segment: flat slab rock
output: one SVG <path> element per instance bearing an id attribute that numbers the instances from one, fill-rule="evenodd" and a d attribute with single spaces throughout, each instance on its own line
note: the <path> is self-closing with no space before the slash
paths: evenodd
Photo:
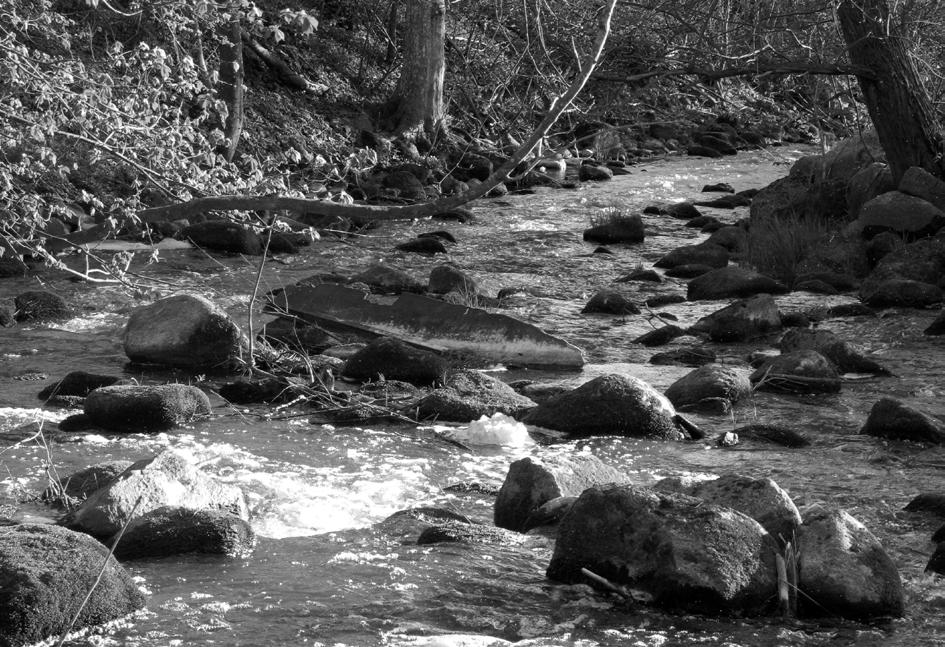
<path id="1" fill-rule="evenodd" d="M 322 284 L 317 286 L 292 286 L 285 288 L 278 298 L 290 313 L 312 321 L 393 337 L 417 346 L 438 352 L 453 352 L 492 362 L 531 368 L 554 368 L 579 369 L 585 362 L 580 349 L 531 325 L 510 317 L 463 305 L 456 305 L 410 293 L 403 293 L 390 305 L 369 301 L 364 293 L 338 285 Z"/>

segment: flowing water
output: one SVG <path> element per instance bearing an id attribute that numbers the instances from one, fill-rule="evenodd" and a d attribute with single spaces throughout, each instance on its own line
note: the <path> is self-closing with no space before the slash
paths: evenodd
<path id="1" fill-rule="evenodd" d="M 903 398 L 932 413 L 945 414 L 945 354 L 942 340 L 921 335 L 935 313 L 891 310 L 879 319 L 830 320 L 821 324 L 876 354 L 897 377 L 848 381 L 839 395 L 794 397 L 760 393 L 733 416 L 696 416 L 698 424 L 717 433 L 751 421 L 788 424 L 805 432 L 814 443 L 804 450 L 745 446 L 722 450 L 711 442 L 668 443 L 599 437 L 552 446 L 476 447 L 468 453 L 412 426 L 333 427 L 251 408 L 236 410 L 219 401 L 215 420 L 168 434 L 111 436 L 58 433 L 54 423 L 68 412 L 40 409 L 36 394 L 50 380 L 76 369 L 157 379 L 129 372 L 118 338 L 128 311 L 140 301 L 116 288 L 78 285 L 50 275 L 43 287 L 64 293 L 81 314 L 65 324 L 0 330 L 0 503 L 15 504 L 20 519 L 47 518 L 56 514 L 33 499 L 46 483 L 47 462 L 61 475 L 105 459 L 142 459 L 170 446 L 190 454 L 208 473 L 245 489 L 260 542 L 246 560 L 193 555 L 126 564 L 149 594 L 146 610 L 124 621 L 73 638 L 69 645 L 505 645 L 742 645 L 945 645 L 945 580 L 923 574 L 936 521 L 904 514 L 901 508 L 918 492 L 943 489 L 944 450 L 882 441 L 857 435 L 873 402 L 885 395 Z M 800 508 L 824 501 L 843 505 L 877 535 L 900 568 L 907 597 L 907 617 L 876 626 L 839 622 L 719 619 L 674 615 L 626 606 L 582 586 L 561 586 L 543 577 L 554 544 L 549 539 L 529 536 L 521 546 L 413 545 L 374 526 L 393 512 L 420 504 L 444 506 L 488 523 L 493 500 L 484 494 L 447 494 L 442 488 L 459 480 L 500 485 L 509 463 L 522 456 L 589 451 L 647 484 L 668 474 L 706 476 L 726 470 L 773 478 L 790 492 Z M 458 239 L 450 258 L 473 275 L 488 294 L 513 285 L 532 289 L 530 294 L 513 298 L 509 312 L 583 348 L 590 363 L 581 374 L 497 370 L 500 379 L 562 380 L 576 385 L 604 372 L 636 375 L 663 389 L 691 369 L 646 364 L 652 351 L 629 342 L 652 327 L 644 315 L 621 317 L 578 314 L 592 293 L 640 264 L 647 266 L 673 247 L 705 237 L 675 220 L 649 216 L 646 243 L 613 247 L 614 255 L 590 254 L 594 247 L 580 239 L 590 216 L 611 205 L 637 210 L 655 200 L 697 199 L 701 184 L 727 180 L 738 190 L 762 186 L 782 175 L 801 151 L 783 149 L 719 160 L 669 159 L 634 167 L 631 175 L 570 191 L 552 190 L 476 203 L 474 223 L 391 223 L 355 240 L 323 240 L 299 255 L 271 262 L 262 278 L 263 291 L 320 272 L 355 273 L 375 261 L 393 262 L 423 280 L 436 260 L 392 251 L 395 244 L 424 231 L 448 228 Z M 251 262 L 236 258 L 214 260 L 197 250 L 162 253 L 163 262 L 136 270 L 152 279 L 150 298 L 187 288 L 210 295 L 244 321 L 256 274 Z M 680 303 L 663 308 L 687 326 L 722 303 Z M 785 296 L 778 299 L 784 310 L 850 301 L 850 297 Z M 762 343 L 719 346 L 721 361 L 735 363 Z M 0 283 L 4 297 L 38 287 L 35 278 Z M 656 290 L 684 293 L 684 284 L 668 281 Z M 741 209 L 714 214 L 730 222 L 747 214 Z M 28 439 L 41 421 L 46 445 Z"/>

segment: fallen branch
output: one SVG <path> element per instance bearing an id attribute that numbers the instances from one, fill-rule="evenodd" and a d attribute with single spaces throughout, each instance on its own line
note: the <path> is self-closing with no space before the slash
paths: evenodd
<path id="1" fill-rule="evenodd" d="M 607 74 L 600 74 L 593 77 L 595 81 L 622 83 L 633 83 L 647 80 L 651 78 L 671 76 L 697 76 L 709 80 L 715 80 L 738 76 L 760 76 L 772 74 L 812 74 L 833 76 L 842 75 L 853 75 L 873 78 L 873 72 L 864 66 L 848 64 L 837 64 L 808 61 L 784 61 L 779 62 L 729 67 L 714 69 L 705 69 L 690 67 L 675 69 L 660 69 L 627 76 Z"/>
<path id="2" fill-rule="evenodd" d="M 483 196 L 504 180 L 547 134 L 556 121 L 582 90 L 600 61 L 609 33 L 616 0 L 610 0 L 601 15 L 595 46 L 592 53 L 582 65 L 578 74 L 564 93 L 554 101 L 542 121 L 513 155 L 484 181 L 458 195 L 416 205 L 402 206 L 340 205 L 328 201 L 280 196 L 255 196 L 233 195 L 199 198 L 182 203 L 150 208 L 139 212 L 139 217 L 147 223 L 177 218 L 187 218 L 213 210 L 229 211 L 282 210 L 332 217 L 345 217 L 356 223 L 363 223 L 374 220 L 412 219 L 426 217 L 458 207 Z"/>

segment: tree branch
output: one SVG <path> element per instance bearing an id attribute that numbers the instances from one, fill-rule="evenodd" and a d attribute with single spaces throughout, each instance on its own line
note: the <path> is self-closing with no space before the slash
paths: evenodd
<path id="1" fill-rule="evenodd" d="M 416 205 L 403 206 L 340 205 L 328 201 L 280 196 L 250 196 L 234 195 L 199 198 L 182 203 L 150 208 L 139 212 L 139 216 L 145 223 L 192 216 L 214 210 L 285 210 L 332 217 L 339 216 L 361 223 L 373 220 L 411 219 L 430 216 L 460 206 L 483 196 L 504 180 L 546 135 L 556 121 L 582 90 L 602 57 L 604 46 L 609 36 L 612 17 L 617 0 L 610 0 L 601 15 L 596 41 L 592 53 L 580 68 L 580 72 L 565 92 L 554 101 L 542 121 L 510 158 L 498 168 L 483 182 L 458 195 Z"/>
<path id="2" fill-rule="evenodd" d="M 629 76 L 598 74 L 593 77 L 595 81 L 622 83 L 631 83 L 662 76 L 698 76 L 712 80 L 737 76 L 744 76 L 777 74 L 855 75 L 870 78 L 874 75 L 870 69 L 860 65 L 824 63 L 800 60 L 802 61 L 788 61 L 729 67 L 717 69 L 702 69 L 690 67 L 678 69 L 655 70 Z"/>

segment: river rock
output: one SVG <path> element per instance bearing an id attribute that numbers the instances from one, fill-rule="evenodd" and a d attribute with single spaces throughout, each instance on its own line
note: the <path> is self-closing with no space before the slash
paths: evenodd
<path id="1" fill-rule="evenodd" d="M 724 342 L 743 341 L 757 338 L 781 329 L 781 320 L 777 305 L 771 295 L 763 294 L 737 301 L 699 320 L 690 328 L 690 332 L 707 334 L 713 341 Z"/>
<path id="2" fill-rule="evenodd" d="M 834 295 L 839 294 L 839 291 L 831 285 L 825 282 L 818 280 L 807 280 L 805 281 L 795 282 L 793 289 L 795 291 L 806 291 L 814 294 L 829 295 Z"/>
<path id="3" fill-rule="evenodd" d="M 757 614 L 768 610 L 776 593 L 775 547 L 770 536 L 758 522 L 739 512 L 684 495 L 663 493 L 631 485 L 610 485 L 585 489 L 561 523 L 553 556 L 547 570 L 548 578 L 568 583 L 586 583 L 587 579 L 580 570 L 584 568 L 615 583 L 651 595 L 655 605 L 704 614 L 731 613 Z"/>
<path id="4" fill-rule="evenodd" d="M 639 306 L 633 302 L 626 296 L 618 291 L 607 289 L 603 289 L 596 293 L 588 302 L 582 310 L 582 314 L 596 313 L 625 315 L 628 314 L 640 314 Z"/>
<path id="5" fill-rule="evenodd" d="M 622 215 L 610 219 L 606 219 L 601 223 L 586 229 L 583 233 L 583 240 L 602 244 L 625 243 L 634 243 L 643 242 L 645 235 L 643 222 L 640 214 Z"/>
<path id="6" fill-rule="evenodd" d="M 675 219 L 685 220 L 689 221 L 703 215 L 691 202 L 676 202 L 665 206 L 662 213 Z"/>
<path id="7" fill-rule="evenodd" d="M 399 197 L 410 199 L 420 199 L 425 197 L 424 187 L 422 182 L 414 173 L 407 169 L 399 168 L 386 173 L 383 178 L 383 186 L 395 191 Z"/>
<path id="8" fill-rule="evenodd" d="M 178 235 L 181 240 L 189 240 L 195 245 L 202 248 L 248 255 L 263 255 L 264 244 L 259 235 L 251 229 L 243 225 L 226 220 L 213 220 L 191 225 L 183 228 Z"/>
<path id="9" fill-rule="evenodd" d="M 748 233 L 746 229 L 740 226 L 729 225 L 720 227 L 714 231 L 704 244 L 714 244 L 724 248 L 733 254 L 743 251 L 747 247 L 748 241 Z"/>
<path id="10" fill-rule="evenodd" d="M 937 336 L 945 334 L 945 310 L 943 310 L 929 326 L 924 330 L 924 334 Z"/>
<path id="11" fill-rule="evenodd" d="M 924 412 L 909 406 L 902 402 L 891 398 L 882 398 L 873 405 L 866 422 L 859 433 L 884 438 L 898 440 L 907 440 L 939 444 L 945 444 L 945 422 Z"/>
<path id="12" fill-rule="evenodd" d="M 840 373 L 872 373 L 888 375 L 889 371 L 851 344 L 841 339 L 831 331 L 823 329 L 798 329 L 790 330 L 784 334 L 779 342 L 779 348 L 782 353 L 788 353 L 801 350 L 815 350 L 832 362 Z"/>
<path id="13" fill-rule="evenodd" d="M 526 540 L 522 535 L 502 528 L 498 528 L 477 523 L 446 522 L 427 528 L 421 532 L 417 540 L 417 545 L 424 545 L 440 543 L 458 543 L 476 545 L 509 546 L 522 543 Z"/>
<path id="14" fill-rule="evenodd" d="M 576 496 L 562 496 L 550 500 L 538 507 L 529 515 L 524 524 L 523 532 L 529 532 L 537 528 L 549 530 L 553 536 L 557 534 L 557 525 L 561 520 L 569 511 L 578 497 Z"/>
<path id="15" fill-rule="evenodd" d="M 683 265 L 707 265 L 714 268 L 724 267 L 728 264 L 729 256 L 729 251 L 719 245 L 701 243 L 696 245 L 689 245 L 676 248 L 654 263 L 655 267 L 664 268 L 672 268 Z"/>
<path id="16" fill-rule="evenodd" d="M 139 516 L 162 507 L 181 507 L 193 510 L 224 510 L 248 520 L 247 505 L 242 491 L 238 487 L 223 483 L 202 472 L 192 460 L 178 451 L 168 449 L 153 457 L 136 462 L 110 483 L 94 492 L 81 505 L 66 516 L 62 522 L 66 527 L 86 533 L 103 540 L 116 534 L 132 516 Z"/>
<path id="17" fill-rule="evenodd" d="M 248 379 L 242 378 L 220 385 L 218 392 L 220 396 L 229 403 L 237 404 L 268 403 L 272 404 L 289 402 L 300 396 L 311 393 L 307 380 L 304 381 L 300 378 L 276 376 L 257 379 Z"/>
<path id="18" fill-rule="evenodd" d="M 898 307 L 924 308 L 942 303 L 945 296 L 941 288 L 933 284 L 904 279 L 890 279 L 872 287 L 863 300 L 869 306 L 877 308 Z"/>
<path id="19" fill-rule="evenodd" d="M 656 354 L 650 357 L 649 363 L 659 365 L 672 365 L 699 366 L 716 361 L 716 355 L 715 351 L 709 348 L 700 346 L 695 347 L 680 348 L 674 350 Z"/>
<path id="20" fill-rule="evenodd" d="M 352 277 L 352 281 L 366 284 L 374 291 L 384 293 L 399 294 L 403 292 L 421 293 L 425 290 L 423 285 L 405 272 L 397 268 L 379 263 L 371 266 L 362 272 Z"/>
<path id="21" fill-rule="evenodd" d="M 420 506 L 413 508 L 397 511 L 374 526 L 375 530 L 396 538 L 405 543 L 415 543 L 424 530 L 434 526 L 456 523 L 473 524 L 472 520 L 464 515 L 448 509 L 430 506 Z"/>
<path id="22" fill-rule="evenodd" d="M 469 295 L 475 295 L 479 293 L 479 288 L 475 281 L 464 272 L 456 267 L 449 265 L 438 265 L 431 270 L 428 282 L 428 292 L 436 294 L 443 294 L 455 291 Z"/>
<path id="23" fill-rule="evenodd" d="M 895 251 L 903 247 L 904 243 L 900 235 L 891 231 L 884 231 L 877 234 L 867 241 L 864 251 L 867 263 L 869 268 L 875 268 L 881 260 Z"/>
<path id="24" fill-rule="evenodd" d="M 881 231 L 893 231 L 909 239 L 932 235 L 945 225 L 945 212 L 923 199 L 897 191 L 890 191 L 874 198 L 862 205 L 858 218 L 855 222 L 855 226 L 865 237 L 870 238 Z"/>
<path id="25" fill-rule="evenodd" d="M 703 264 L 685 264 L 669 268 L 665 273 L 666 277 L 689 279 L 697 277 L 712 271 L 718 268 Z"/>
<path id="26" fill-rule="evenodd" d="M 735 155 L 737 150 L 729 139 L 728 133 L 716 132 L 709 132 L 696 135 L 696 140 L 699 145 L 715 150 L 724 155 Z"/>
<path id="27" fill-rule="evenodd" d="M 613 435 L 680 440 L 683 436 L 674 421 L 675 411 L 667 399 L 646 382 L 634 377 L 611 374 L 598 377 L 569 392 L 553 398 L 535 408 L 523 417 L 523 422 L 567 433 L 576 436 Z"/>
<path id="28" fill-rule="evenodd" d="M 496 526 L 520 532 L 526 531 L 529 518 L 540 506 L 554 499 L 566 496 L 577 496 L 591 486 L 609 483 L 625 483 L 629 478 L 591 454 L 568 454 L 559 456 L 550 456 L 540 460 L 526 457 L 512 463 L 496 499 L 494 509 L 494 522 Z"/>
<path id="29" fill-rule="evenodd" d="M 807 512 L 798 533 L 799 560 L 798 567 L 799 607 L 804 614 L 813 616 L 834 615 L 856 619 L 870 619 L 879 616 L 902 616 L 904 612 L 904 597 L 898 570 L 879 542 L 865 526 L 844 510 L 821 508 Z"/>
<path id="30" fill-rule="evenodd" d="M 685 227 L 690 228 L 702 229 L 704 227 L 711 224 L 718 224 L 724 226 L 715 216 L 704 215 L 690 220 L 686 222 Z"/>
<path id="31" fill-rule="evenodd" d="M 720 183 L 707 184 L 702 187 L 701 192 L 735 193 L 735 191 L 731 184 L 722 182 L 718 182 Z"/>
<path id="32" fill-rule="evenodd" d="M 945 181 L 936 177 L 921 167 L 911 167 L 903 174 L 898 189 L 902 192 L 923 199 L 945 213 Z"/>
<path id="33" fill-rule="evenodd" d="M 162 507 L 135 517 L 120 536 L 116 535 L 105 544 L 115 545 L 114 556 L 122 560 L 164 557 L 189 553 L 217 554 L 232 557 L 247 557 L 252 551 L 256 542 L 255 534 L 247 520 L 225 510 L 193 509 L 182 507 Z"/>
<path id="34" fill-rule="evenodd" d="M 730 405 L 750 396 L 752 388 L 746 371 L 716 364 L 707 364 L 689 373 L 675 382 L 665 391 L 665 395 L 677 409 L 698 410 L 704 408 L 717 409 L 718 400 Z"/>
<path id="35" fill-rule="evenodd" d="M 931 492 L 926 492 L 918 495 L 911 500 L 903 509 L 910 512 L 929 513 L 941 517 L 945 517 L 945 493 Z"/>
<path id="36" fill-rule="evenodd" d="M 41 498 L 45 501 L 53 503 L 59 503 L 63 495 L 72 499 L 83 500 L 100 488 L 112 483 L 117 477 L 132 465 L 132 461 L 122 460 L 115 460 L 96 464 L 77 471 L 61 479 L 57 485 L 48 487 L 43 491 Z"/>
<path id="37" fill-rule="evenodd" d="M 676 492 L 705 500 L 709 503 L 739 511 L 757 521 L 773 538 L 780 539 L 782 543 L 793 542 L 795 532 L 802 522 L 801 515 L 789 494 L 768 477 L 759 479 L 737 474 L 723 474 L 718 479 L 688 483 L 678 477 L 672 477 L 660 480 L 653 486 L 654 490 L 665 492 Z"/>
<path id="38" fill-rule="evenodd" d="M 811 272 L 805 272 L 797 275 L 795 279 L 795 283 L 801 283 L 809 281 L 816 281 L 824 283 L 830 286 L 838 292 L 848 292 L 854 290 L 858 287 L 858 283 L 856 279 L 848 274 L 830 271 L 815 271 Z"/>
<path id="39" fill-rule="evenodd" d="M 643 282 L 662 283 L 663 279 L 658 272 L 654 270 L 642 269 L 638 269 L 614 280 L 617 282 L 632 282 L 636 281 Z"/>
<path id="40" fill-rule="evenodd" d="M 880 285 L 891 280 L 907 280 L 934 285 L 938 285 L 945 276 L 945 235 L 937 235 L 936 237 L 923 239 L 898 247 L 885 256 L 861 284 L 859 295 L 864 302 L 869 303 L 872 295 Z M 929 291 L 927 290 L 917 290 L 920 295 Z M 907 289 L 911 287 L 905 283 L 902 287 Z M 895 292 L 894 283 L 889 291 Z"/>
<path id="41" fill-rule="evenodd" d="M 85 397 L 94 389 L 115 384 L 121 378 L 113 376 L 92 374 L 84 371 L 71 371 L 61 379 L 43 389 L 38 395 L 38 399 L 47 400 L 55 397 L 70 396 Z"/>
<path id="42" fill-rule="evenodd" d="M 657 346 L 666 344 L 678 337 L 685 335 L 686 331 L 679 327 L 674 325 L 666 325 L 650 331 L 634 339 L 631 343 L 640 344 L 647 346 Z"/>
<path id="43" fill-rule="evenodd" d="M 416 238 L 397 245 L 396 249 L 404 252 L 428 255 L 434 255 L 439 253 L 446 254 L 448 251 L 442 241 L 435 238 L 423 237 L 425 238 Z"/>
<path id="44" fill-rule="evenodd" d="M 925 569 L 926 572 L 936 573 L 940 575 L 945 575 L 945 541 L 939 541 Z"/>
<path id="45" fill-rule="evenodd" d="M 344 377 L 363 381 L 383 379 L 399 380 L 420 386 L 424 386 L 443 381 L 448 365 L 446 360 L 432 352 L 415 348 L 397 339 L 384 337 L 376 339 L 350 357 L 345 364 L 342 373 Z"/>
<path id="46" fill-rule="evenodd" d="M 693 279 L 688 285 L 687 292 L 687 299 L 691 301 L 698 300 L 714 300 L 730 298 L 743 298 L 763 293 L 772 294 L 783 294 L 789 292 L 788 288 L 778 281 L 754 271 L 736 266 L 730 266 L 713 270 Z"/>
<path id="47" fill-rule="evenodd" d="M 102 387 L 89 393 L 84 402 L 84 412 L 94 425 L 105 429 L 122 432 L 160 431 L 191 423 L 211 416 L 211 406 L 208 396 L 197 387 L 181 384 L 161 385 L 121 385 Z"/>
<path id="48" fill-rule="evenodd" d="M 434 390 L 419 401 L 417 405 L 417 415 L 421 418 L 433 418 L 443 421 L 466 422 L 478 419 L 482 416 L 491 416 L 498 412 L 514 417 L 520 417 L 522 412 L 535 406 L 535 402 L 520 394 L 503 382 L 481 372 L 470 370 L 458 370 L 447 377 L 443 387 Z"/>
<path id="49" fill-rule="evenodd" d="M 818 352 L 811 350 L 798 350 L 771 358 L 763 363 L 751 374 L 750 379 L 755 388 L 763 390 L 796 393 L 831 393 L 840 392 L 841 380 L 833 364 Z"/>
<path id="50" fill-rule="evenodd" d="M 240 330 L 224 311 L 207 299 L 201 296 L 182 294 L 156 301 L 148 306 L 137 308 L 131 313 L 123 335 L 124 351 L 130 360 L 137 363 L 166 365 L 196 371 L 225 369 L 239 363 L 243 341 Z"/>
<path id="51" fill-rule="evenodd" d="M 296 317 L 279 317 L 265 325 L 262 335 L 271 343 L 284 346 L 295 351 L 302 351 L 311 356 L 317 355 L 326 349 L 341 343 L 338 338 L 315 324 L 306 322 Z"/>
<path id="52" fill-rule="evenodd" d="M 22 524 L 0 527 L 0 580 L 3 584 L 0 600 L 0 644 L 11 647 L 37 643 L 51 637 L 57 637 L 69 629 L 78 630 L 115 620 L 142 608 L 145 602 L 144 596 L 128 572 L 109 554 L 106 547 L 88 536 L 52 525 Z M 72 626 L 73 617 L 81 606 L 82 611 Z"/>
<path id="53" fill-rule="evenodd" d="M 71 309 L 61 296 L 47 291 L 27 291 L 16 296 L 14 300 L 15 309 L 13 318 L 18 322 L 38 322 L 57 321 L 71 318 L 73 314 Z"/>
<path id="54" fill-rule="evenodd" d="M 875 162 L 866 166 L 854 174 L 848 184 L 846 196 L 849 218 L 854 221 L 859 217 L 862 206 L 879 195 L 892 191 L 896 188 L 887 164 Z"/>
<path id="55" fill-rule="evenodd" d="M 712 158 L 720 158 L 724 155 L 714 148 L 700 144 L 690 144 L 687 148 L 686 153 L 690 156 L 694 156 Z"/>
<path id="56" fill-rule="evenodd" d="M 608 167 L 585 163 L 580 166 L 579 171 L 579 179 L 582 181 L 602 181 L 611 179 L 613 176 L 613 171 Z"/>
<path id="57" fill-rule="evenodd" d="M 723 196 L 709 200 L 704 200 L 695 202 L 696 206 L 724 209 L 733 209 L 738 207 L 751 205 L 751 199 L 741 194 L 732 194 Z"/>
<path id="58" fill-rule="evenodd" d="M 808 447 L 811 443 L 807 438 L 795 430 L 783 426 L 758 423 L 752 423 L 735 429 L 731 432 L 743 440 L 754 440 L 778 445 L 786 447 L 797 448 Z"/>

